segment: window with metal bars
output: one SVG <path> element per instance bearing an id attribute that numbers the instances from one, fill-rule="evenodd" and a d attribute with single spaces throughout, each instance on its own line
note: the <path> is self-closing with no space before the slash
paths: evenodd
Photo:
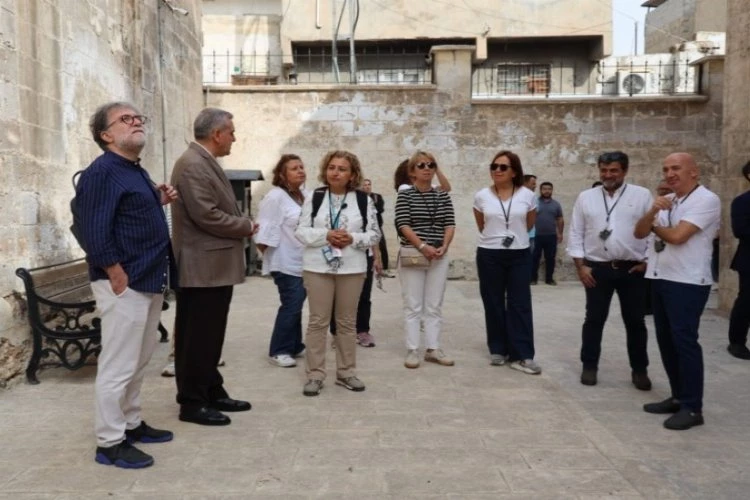
<path id="1" fill-rule="evenodd" d="M 502 63 L 497 65 L 497 85 L 498 93 L 502 95 L 524 95 L 545 94 L 549 93 L 550 87 L 550 65 L 546 64 L 518 63 Z"/>

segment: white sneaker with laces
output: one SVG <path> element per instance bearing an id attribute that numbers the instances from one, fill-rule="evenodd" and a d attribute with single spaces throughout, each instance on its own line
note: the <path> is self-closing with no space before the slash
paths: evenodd
<path id="1" fill-rule="evenodd" d="M 517 360 L 510 363 L 510 368 L 512 368 L 523 372 L 523 373 L 535 375 L 541 374 L 542 370 L 540 366 L 533 360 L 529 359 L 525 360 Z"/>
<path id="2" fill-rule="evenodd" d="M 161 373 L 162 377 L 174 377 L 175 375 L 175 366 L 174 362 L 169 362 L 163 369 Z"/>
<path id="3" fill-rule="evenodd" d="M 293 367 L 297 364 L 294 358 L 287 354 L 280 354 L 273 356 L 269 357 L 269 362 L 274 365 L 281 367 Z"/>

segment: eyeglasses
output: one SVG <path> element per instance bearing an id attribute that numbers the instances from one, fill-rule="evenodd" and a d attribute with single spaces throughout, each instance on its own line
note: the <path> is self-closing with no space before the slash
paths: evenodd
<path id="1" fill-rule="evenodd" d="M 134 124 L 136 120 L 142 125 L 145 125 L 149 123 L 149 118 L 144 115 L 133 115 L 125 114 L 108 124 L 105 130 L 109 128 L 115 124 L 121 122 L 129 126 Z"/>
<path id="2" fill-rule="evenodd" d="M 415 167 L 421 170 L 426 168 L 431 169 L 435 169 L 438 165 L 434 162 L 422 162 L 424 163 L 419 163 L 415 165 Z"/>
<path id="3" fill-rule="evenodd" d="M 504 172 L 511 168 L 511 166 L 506 164 L 503 164 L 493 163 L 489 166 L 491 171 L 494 171 L 498 169 L 502 172 Z"/>

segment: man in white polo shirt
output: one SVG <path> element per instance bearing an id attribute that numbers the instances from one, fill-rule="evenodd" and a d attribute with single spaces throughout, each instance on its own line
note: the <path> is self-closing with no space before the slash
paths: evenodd
<path id="1" fill-rule="evenodd" d="M 711 289 L 712 281 L 711 266 L 712 242 L 718 231 L 720 219 L 720 201 L 718 196 L 699 184 L 699 170 L 693 157 L 686 153 L 672 153 L 663 161 L 663 176 L 674 194 L 658 197 L 651 208 L 637 223 L 634 233 L 636 237 L 642 239 L 654 234 L 653 243 L 649 249 L 646 277 L 652 280 L 652 301 L 657 340 L 665 370 L 669 378 L 671 395 L 664 401 L 644 405 L 644 411 L 657 414 L 674 414 L 663 422 L 667 429 L 684 430 L 704 423 L 702 408 L 704 373 L 702 350 L 698 340 L 699 322 Z"/>
<path id="2" fill-rule="evenodd" d="M 631 381 L 638 390 L 651 390 L 652 385 L 648 376 L 647 331 L 644 319 L 646 284 L 644 277 L 647 242 L 633 237 L 633 223 L 641 218 L 652 205 L 653 199 L 648 189 L 624 182 L 629 166 L 629 158 L 624 152 L 617 151 L 601 154 L 597 161 L 601 185 L 584 191 L 579 195 L 574 206 L 568 242 L 568 253 L 573 258 L 579 279 L 586 289 L 586 312 L 582 330 L 582 340 L 580 356 L 583 367 L 580 382 L 585 385 L 596 385 L 603 330 L 607 319 L 613 294 L 617 292 L 626 333 L 628 355 L 631 368 Z"/>

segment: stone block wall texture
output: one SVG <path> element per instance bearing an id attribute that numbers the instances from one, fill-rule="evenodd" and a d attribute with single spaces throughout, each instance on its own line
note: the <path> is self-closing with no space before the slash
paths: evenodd
<path id="1" fill-rule="evenodd" d="M 432 151 L 453 186 L 452 197 L 457 214 L 457 233 L 450 251 L 453 277 L 475 278 L 474 256 L 477 233 L 472 213 L 473 194 L 490 183 L 488 165 L 496 151 L 509 148 L 520 155 L 526 171 L 555 184 L 555 196 L 561 203 L 568 221 L 576 196 L 598 178 L 595 161 L 602 151 L 623 150 L 633 158 L 628 181 L 655 189 L 661 174 L 661 161 L 672 151 L 687 151 L 694 154 L 702 167 L 705 183 L 711 187 L 719 168 L 721 153 L 722 92 L 720 75 L 713 75 L 706 97 L 691 98 L 633 99 L 627 98 L 607 99 L 500 101 L 472 101 L 469 94 L 470 58 L 464 58 L 463 48 L 450 55 L 443 50 L 435 53 L 436 63 L 455 64 L 450 73 L 436 66 L 436 86 L 358 87 L 305 89 L 292 87 L 251 91 L 212 89 L 207 96 L 208 103 L 234 112 L 238 141 L 225 161 L 225 167 L 261 169 L 268 180 L 270 171 L 281 153 L 297 153 L 304 159 L 308 172 L 308 188 L 317 185 L 318 162 L 328 149 L 348 149 L 360 156 L 366 176 L 373 180 L 374 190 L 383 194 L 386 202 L 385 231 L 393 261 L 396 254 L 397 243 L 393 221 L 393 209 L 396 197 L 392 179 L 397 164 L 416 150 Z M 558 254 L 560 279 L 574 277 L 563 245 Z M 268 182 L 254 184 L 254 206 L 270 186 Z"/>
<path id="2" fill-rule="evenodd" d="M 728 0 L 727 49 L 725 64 L 725 78 L 724 95 L 725 109 L 723 121 L 721 176 L 720 177 L 724 218 L 721 234 L 721 258 L 727 265 L 722 267 L 720 281 L 719 301 L 721 309 L 729 310 L 737 294 L 738 286 L 736 273 L 727 268 L 735 251 L 737 242 L 732 233 L 729 218 L 731 201 L 734 197 L 750 188 L 747 181 L 741 175 L 741 167 L 750 160 L 750 88 L 746 85 L 750 78 L 750 39 L 747 35 L 750 31 L 750 14 L 746 0 Z"/>
<path id="3" fill-rule="evenodd" d="M 30 337 L 20 296 L 13 291 L 22 291 L 22 284 L 13 271 L 18 267 L 33 267 L 83 256 L 70 233 L 69 201 L 73 193 L 70 177 L 101 153 L 89 135 L 88 120 L 97 106 L 111 100 L 131 101 L 151 118 L 149 143 L 143 154 L 143 163 L 157 182 L 161 180 L 192 135 L 190 122 L 203 105 L 201 91 L 200 34 L 201 0 L 183 0 L 179 3 L 191 13 L 186 16 L 171 12 L 161 0 L 0 0 L 0 207 L 0 326 L 0 385 L 22 371 Z M 160 37 L 163 54 L 160 72 Z"/>

